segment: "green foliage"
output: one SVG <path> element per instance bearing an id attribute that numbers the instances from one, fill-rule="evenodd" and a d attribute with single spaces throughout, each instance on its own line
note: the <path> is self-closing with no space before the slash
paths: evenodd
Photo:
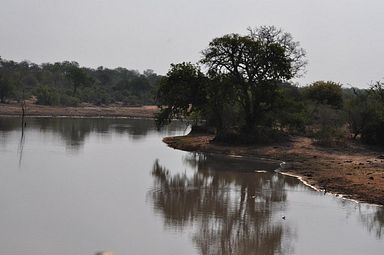
<path id="1" fill-rule="evenodd" d="M 68 78 L 72 83 L 73 85 L 73 89 L 72 96 L 75 96 L 78 88 L 81 86 L 85 86 L 91 83 L 92 82 L 91 79 L 83 69 L 79 68 L 79 67 L 78 63 L 74 62 L 68 68 L 67 66 L 66 74 Z"/>
<path id="2" fill-rule="evenodd" d="M 60 105 L 67 106 L 75 107 L 79 105 L 80 103 L 80 99 L 76 97 L 70 96 L 72 95 L 63 94 L 61 95 L 60 96 Z"/>
<path id="3" fill-rule="evenodd" d="M 59 96 L 56 90 L 47 86 L 41 86 L 36 90 L 37 104 L 46 105 L 58 105 L 59 103 Z"/>
<path id="4" fill-rule="evenodd" d="M 345 119 L 343 115 L 343 111 L 336 109 L 330 105 L 326 104 L 321 104 L 316 107 L 314 112 L 312 113 L 313 117 L 313 125 L 311 126 L 313 135 L 319 144 L 324 145 L 330 146 L 334 145 L 343 144 L 345 140 L 346 136 L 346 128 L 344 127 Z"/>
<path id="5" fill-rule="evenodd" d="M 218 137 L 221 133 L 225 133 L 229 130 L 237 129 L 241 124 L 241 118 L 238 113 L 239 113 L 239 108 L 236 104 L 236 97 L 233 84 L 228 76 L 224 75 L 220 75 L 212 76 L 206 80 L 206 90 L 205 88 L 206 96 L 206 103 L 204 107 L 204 114 L 207 125 L 215 127 Z"/>
<path id="6" fill-rule="evenodd" d="M 310 114 L 304 99 L 303 95 L 298 87 L 288 83 L 284 83 L 279 86 L 278 93 L 278 100 L 276 100 L 276 106 L 274 107 L 275 111 L 272 115 L 276 123 L 281 129 L 289 131 L 290 133 L 305 134 L 305 129 L 310 121 Z"/>
<path id="7" fill-rule="evenodd" d="M 269 140 L 285 127 L 298 128 L 304 124 L 303 105 L 296 104 L 292 98 L 286 100 L 283 94 L 287 92 L 280 86 L 286 81 L 298 75 L 305 65 L 305 53 L 293 39 L 291 35 L 273 27 L 260 27 L 249 31 L 248 35 L 230 34 L 211 40 L 207 49 L 203 51 L 203 58 L 200 62 L 207 67 L 207 74 L 203 74 L 198 66 L 189 63 L 173 64 L 166 77 L 161 80 L 157 95 L 158 105 L 162 108 L 156 119 L 159 126 L 167 124 L 174 118 L 190 120 L 195 124 L 202 120 L 208 126 L 216 130 L 216 140 L 229 141 L 233 142 L 238 141 L 245 143 Z M 292 114 L 290 120 L 288 114 L 281 114 L 282 110 L 287 108 L 297 110 L 298 114 Z"/>
<path id="8" fill-rule="evenodd" d="M 326 145 L 330 145 L 343 144 L 347 136 L 345 112 L 343 108 L 343 90 L 341 84 L 330 81 L 317 81 L 302 89 L 302 101 L 305 105 L 307 119 L 306 124 L 306 133 L 313 136 L 319 144 Z"/>
<path id="9" fill-rule="evenodd" d="M 5 78 L 4 75 L 0 74 L 0 101 L 1 103 L 5 103 L 7 98 L 8 99 L 11 98 L 14 94 L 14 92 L 15 88 L 13 83 Z"/>
<path id="10" fill-rule="evenodd" d="M 102 67 L 95 69 L 80 67 L 78 63 L 66 61 L 52 64 L 46 63 L 39 65 L 26 61 L 20 62 L 9 61 L 0 58 L 0 82 L 4 92 L 3 100 L 10 100 L 14 99 L 19 100 L 33 96 L 40 86 L 45 86 L 54 89 L 60 96 L 60 104 L 77 104 L 80 102 L 85 102 L 99 104 L 107 104 L 113 102 L 122 102 L 127 105 L 133 105 L 154 104 L 155 91 L 161 77 L 157 75 L 151 70 L 146 70 L 141 74 L 136 71 L 123 68 L 109 69 Z M 1 81 L 8 81 L 4 85 Z M 6 86 L 11 86 L 11 91 Z"/>
<path id="11" fill-rule="evenodd" d="M 305 94 L 308 99 L 313 101 L 318 104 L 323 104 L 332 106 L 336 108 L 342 108 L 343 104 L 342 86 L 338 83 L 337 83 L 330 81 L 316 81 L 306 88 L 305 89 Z"/>
<path id="12" fill-rule="evenodd" d="M 206 100 L 205 83 L 206 79 L 197 66 L 190 63 L 184 63 L 186 62 L 178 64 L 172 64 L 170 69 L 165 77 L 160 82 L 160 86 L 157 93 L 157 103 L 161 109 L 159 114 L 156 117 L 156 122 L 159 127 L 170 122 L 173 118 L 184 119 L 193 116 L 196 122 L 199 118 L 195 116 L 202 110 Z"/>
<path id="13" fill-rule="evenodd" d="M 252 132 L 253 128 L 259 125 L 266 125 L 270 124 L 269 114 L 273 111 L 273 107 L 278 96 L 277 90 L 280 83 L 295 77 L 306 64 L 305 58 L 305 52 L 299 46 L 298 42 L 293 41 L 292 36 L 274 27 L 267 27 L 263 26 L 255 29 L 249 29 L 249 34 L 244 36 L 237 34 L 231 34 L 218 38 L 213 39 L 210 43 L 207 49 L 203 51 L 203 59 L 200 61 L 208 67 L 208 73 L 210 76 L 227 75 L 233 84 L 238 104 L 242 109 L 244 117 L 244 127 L 247 132 Z"/>
<path id="14" fill-rule="evenodd" d="M 372 103 L 371 97 L 369 91 L 365 90 L 360 90 L 356 88 L 353 88 L 345 92 L 344 106 L 347 116 L 347 122 L 353 139 L 360 137 L 368 122 L 374 118 L 374 106 Z"/>
<path id="15" fill-rule="evenodd" d="M 107 91 L 100 86 L 94 85 L 95 86 L 82 88 L 79 94 L 80 101 L 87 102 L 97 105 L 106 105 L 111 103 L 111 98 Z"/>
<path id="16" fill-rule="evenodd" d="M 362 141 L 369 144 L 384 145 L 384 84 L 379 81 L 371 85 L 370 89 L 362 89 L 352 88 L 344 91 L 344 108 L 347 118 L 347 124 L 352 138 L 356 140 L 360 139 Z"/>
<path id="17" fill-rule="evenodd" d="M 384 145 L 384 85 L 382 82 L 374 83 L 369 90 L 361 90 L 353 89 L 353 94 L 349 96 L 345 107 L 348 114 L 348 124 L 354 139 L 360 137 L 362 141 L 371 144 Z"/>

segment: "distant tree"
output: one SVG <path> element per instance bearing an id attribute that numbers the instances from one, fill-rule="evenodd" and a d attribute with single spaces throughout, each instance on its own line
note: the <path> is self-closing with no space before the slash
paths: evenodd
<path id="1" fill-rule="evenodd" d="M 291 35 L 273 26 L 263 26 L 255 29 L 249 29 L 249 34 L 244 36 L 237 34 L 229 34 L 212 40 L 207 49 L 203 51 L 203 58 L 201 62 L 208 67 L 208 73 L 217 75 L 226 74 L 231 80 L 234 85 L 236 93 L 236 97 L 243 111 L 245 118 L 245 129 L 249 131 L 253 129 L 256 125 L 262 125 L 264 117 L 271 111 L 277 96 L 276 92 L 278 86 L 282 81 L 286 81 L 298 75 L 306 64 L 304 50 L 299 47 L 299 43 L 294 41 Z"/>
<path id="2" fill-rule="evenodd" d="M 305 128 L 308 124 L 310 120 L 310 114 L 307 106 L 305 103 L 304 97 L 299 87 L 295 85 L 287 83 L 283 83 L 279 86 L 278 93 L 278 98 L 276 101 L 275 110 L 273 114 L 271 114 L 272 118 L 276 121 L 276 125 L 282 129 L 287 130 L 291 133 L 297 133 L 302 134 L 305 132 Z"/>
<path id="3" fill-rule="evenodd" d="M 150 86 L 149 82 L 145 76 L 143 75 L 139 75 L 138 77 L 134 77 L 129 83 L 128 87 L 131 92 L 137 96 L 139 96 L 139 97 L 145 93 L 145 92 L 150 90 Z"/>
<path id="4" fill-rule="evenodd" d="M 4 74 L 1 74 L 0 72 L 0 102 L 5 104 L 6 100 L 12 96 L 14 92 L 14 86 L 11 81 L 7 80 L 7 79 Z"/>
<path id="5" fill-rule="evenodd" d="M 60 104 L 67 105 L 76 105 L 82 102 L 87 102 L 97 104 L 107 104 L 113 102 L 122 102 L 130 105 L 154 104 L 154 91 L 157 87 L 161 76 L 157 75 L 152 70 L 147 70 L 142 74 L 135 70 L 129 70 L 121 67 L 113 69 L 101 67 L 94 69 L 82 67 L 80 68 L 78 63 L 69 61 L 57 62 L 53 64 L 49 63 L 45 63 L 38 65 L 28 61 L 17 62 L 6 60 L 0 58 L 0 72 L 3 78 L 2 79 L 7 81 L 7 86 L 13 86 L 11 96 L 2 100 L 13 99 L 21 101 L 35 95 L 35 94 L 42 85 L 57 92 L 60 96 Z M 3 91 L 9 88 L 3 87 Z"/>
<path id="6" fill-rule="evenodd" d="M 371 85 L 370 90 L 373 94 L 377 96 L 377 100 L 378 99 L 380 104 L 384 106 L 384 83 L 380 81 L 378 81 Z"/>
<path id="7" fill-rule="evenodd" d="M 40 86 L 36 91 L 35 93 L 37 98 L 37 104 L 46 105 L 55 105 L 59 104 L 59 96 L 56 90 L 53 88 L 46 86 Z"/>
<path id="8" fill-rule="evenodd" d="M 366 128 L 368 124 L 374 116 L 374 111 L 371 98 L 369 91 L 364 89 L 352 88 L 351 90 L 352 94 L 347 94 L 347 98 L 343 101 L 345 102 L 344 108 L 347 114 L 347 122 L 353 139 L 357 139 L 362 133 Z"/>
<path id="9" fill-rule="evenodd" d="M 338 83 L 330 81 L 317 81 L 305 88 L 305 93 L 307 98 L 313 101 L 318 104 L 324 104 L 332 106 L 336 108 L 342 108 L 343 104 L 343 100 L 342 85 Z"/>
<path id="10" fill-rule="evenodd" d="M 85 86 L 89 84 L 91 80 L 90 79 L 90 78 L 85 71 L 81 68 L 80 68 L 76 62 L 75 62 L 68 66 L 68 67 L 66 71 L 67 75 L 67 76 L 71 81 L 73 85 L 73 89 L 72 96 L 75 96 L 78 88 L 82 86 Z"/>
<path id="11" fill-rule="evenodd" d="M 343 94 L 342 85 L 338 83 L 330 81 L 316 81 L 302 89 L 307 110 L 309 113 L 308 131 L 316 140 L 320 144 L 329 146 L 339 144 L 344 142 L 346 137 L 345 122 L 346 121 L 344 113 L 342 109 L 343 105 Z"/>
<path id="12" fill-rule="evenodd" d="M 368 106 L 370 111 L 361 132 L 361 137 L 363 141 L 371 144 L 384 145 L 384 83 L 379 81 L 370 86 L 368 93 Z"/>

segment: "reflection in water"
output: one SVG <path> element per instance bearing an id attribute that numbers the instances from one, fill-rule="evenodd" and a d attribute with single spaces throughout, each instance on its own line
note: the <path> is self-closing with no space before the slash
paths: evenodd
<path id="1" fill-rule="evenodd" d="M 25 141 L 25 137 L 24 128 L 22 128 L 23 131 L 21 133 L 20 141 L 19 143 L 17 152 L 19 157 L 19 169 L 21 166 L 22 160 L 24 147 Z"/>
<path id="2" fill-rule="evenodd" d="M 198 170 L 189 177 L 186 173 L 173 175 L 156 160 L 153 166 L 152 174 L 154 178 L 154 187 L 150 194 L 156 211 L 163 216 L 165 224 L 173 228 L 181 229 L 188 224 L 194 228 L 193 241 L 201 254 L 287 254 L 292 252 L 288 244 L 283 242 L 283 232 L 289 230 L 284 226 L 280 215 L 276 215 L 285 206 L 286 194 L 284 187 L 285 181 L 281 178 L 276 178 L 274 173 L 254 174 L 255 169 L 272 169 L 276 166 L 263 164 L 255 168 L 255 161 L 244 161 L 212 155 L 190 154 L 184 161 Z"/>
<path id="3" fill-rule="evenodd" d="M 19 118 L 9 117 L 0 117 L 0 131 L 3 133 L 9 132 L 13 130 L 20 128 L 20 120 Z"/>
<path id="4" fill-rule="evenodd" d="M 367 227 L 369 231 L 374 233 L 378 239 L 382 239 L 384 232 L 384 207 L 379 207 L 374 209 L 377 209 L 372 213 L 367 213 L 366 210 L 362 210 L 361 205 L 359 207 L 359 213 L 362 223 Z"/>
<path id="5" fill-rule="evenodd" d="M 132 140 L 137 141 L 145 137 L 150 132 L 156 132 L 155 126 L 153 120 L 133 119 L 95 118 L 28 118 L 28 126 L 31 129 L 38 129 L 43 133 L 50 133 L 57 134 L 61 137 L 65 144 L 67 149 L 77 151 L 82 147 L 87 137 L 92 133 L 96 133 L 104 135 L 109 135 L 114 132 L 121 135 L 129 135 Z M 7 136 L 11 131 L 20 130 L 20 118 L 4 117 L 0 117 L 0 134 L 5 143 Z M 170 132 L 174 131 L 177 125 L 174 125 L 162 131 L 165 132 Z M 21 132 L 22 136 L 20 144 L 24 144 L 23 137 L 26 132 Z M 181 128 L 179 124 L 177 128 Z"/>
<path id="6" fill-rule="evenodd" d="M 124 119 L 118 120 L 122 124 L 117 124 L 115 119 L 82 118 L 77 119 L 65 118 L 40 118 L 35 120 L 41 131 L 44 132 L 48 132 L 48 131 L 60 134 L 60 135 L 65 142 L 67 147 L 73 150 L 76 150 L 82 147 L 86 138 L 93 132 L 95 133 L 107 135 L 111 133 L 110 131 L 114 129 L 118 134 L 128 134 L 134 139 L 140 139 L 140 135 L 145 136 L 149 130 L 153 130 L 153 121 L 142 121 L 136 124 L 137 120 L 130 120 Z M 122 126 L 127 128 L 118 128 Z"/>
<path id="7" fill-rule="evenodd" d="M 20 135 L 20 137 L 17 149 L 17 154 L 19 159 L 18 164 L 20 169 L 22 161 L 25 141 L 26 131 L 26 121 L 25 123 L 23 119 L 20 123 L 20 118 L 18 117 L 0 117 L 0 145 L 5 145 L 7 142 L 8 134 L 12 131 L 17 130 L 21 130 Z"/>
<path id="8" fill-rule="evenodd" d="M 366 205 L 360 205 L 316 192 L 301 184 L 297 179 L 277 174 L 272 171 L 261 173 L 253 173 L 258 170 L 271 170 L 277 167 L 274 162 L 264 162 L 213 155 L 190 154 L 170 149 L 160 141 L 164 136 L 182 134 L 182 126 L 174 126 L 157 134 L 152 120 L 112 119 L 48 119 L 28 118 L 28 124 L 23 137 L 21 133 L 20 118 L 0 118 L 0 241 L 2 254 L 22 255 L 27 254 L 94 254 L 98 251 L 110 251 L 116 254 L 316 254 L 382 254 L 384 247 L 384 209 Z M 85 148 L 81 153 L 67 153 L 62 147 L 79 150 Z M 148 212 L 148 204 L 155 210 L 157 217 Z M 21 165 L 21 171 L 16 171 L 18 159 Z M 142 202 L 146 194 L 150 204 Z M 149 193 L 147 186 L 153 183 Z M 148 175 L 148 170 L 152 170 L 152 175 Z"/>
<path id="9" fill-rule="evenodd" d="M 12 118 L 4 117 L 0 117 L 0 138 L 1 140 L 0 145 L 5 145 L 7 142 L 8 137 L 8 133 L 12 131 L 12 130 L 16 130 L 21 127 L 20 126 L 19 118 Z"/>

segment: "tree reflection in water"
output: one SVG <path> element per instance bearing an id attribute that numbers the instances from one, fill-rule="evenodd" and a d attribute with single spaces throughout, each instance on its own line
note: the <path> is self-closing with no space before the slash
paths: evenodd
<path id="1" fill-rule="evenodd" d="M 132 141 L 137 141 L 145 137 L 152 132 L 158 132 L 152 119 L 137 119 L 115 118 L 44 118 L 32 117 L 27 119 L 27 126 L 29 131 L 35 131 L 37 130 L 42 133 L 49 133 L 58 134 L 63 142 L 65 143 L 66 148 L 72 151 L 77 151 L 81 149 L 88 136 L 92 133 L 100 134 L 105 137 L 110 135 L 114 132 L 120 135 L 128 135 Z M 12 117 L 0 117 L 0 144 L 5 144 L 10 133 L 11 132 L 16 130 L 21 132 L 20 119 Z M 178 122 L 176 122 L 161 131 L 161 132 L 166 135 L 176 131 L 185 126 Z"/>
<path id="2" fill-rule="evenodd" d="M 251 160 L 242 160 L 214 155 L 190 154 L 184 162 L 197 170 L 192 175 L 184 174 L 172 174 L 156 160 L 153 166 L 152 174 L 154 178 L 154 184 L 153 189 L 150 193 L 153 201 L 155 211 L 162 215 L 166 226 L 176 229 L 182 229 L 189 227 L 194 229 L 193 241 L 201 254 L 290 254 L 292 250 L 287 243 L 283 243 L 283 233 L 289 231 L 281 218 L 282 209 L 284 209 L 286 198 L 284 187 L 285 183 L 283 178 L 279 178 L 272 172 L 255 174 L 255 169 L 273 169 L 277 166 Z"/>
<path id="3" fill-rule="evenodd" d="M 384 207 L 380 207 L 374 208 L 375 210 L 372 214 L 372 211 L 370 210 L 371 213 L 367 213 L 367 210 L 366 208 L 361 208 L 362 205 L 359 204 L 359 214 L 361 222 L 367 227 L 368 231 L 374 233 L 378 239 L 382 238 L 384 234 Z"/>
<path id="4" fill-rule="evenodd" d="M 96 133 L 106 135 L 111 135 L 111 130 L 115 130 L 117 133 L 122 135 L 127 134 L 133 139 L 139 139 L 145 136 L 150 131 L 154 130 L 154 126 L 153 121 L 139 121 L 134 119 L 92 118 L 34 118 L 35 123 L 40 129 L 41 132 L 53 132 L 59 134 L 65 142 L 67 147 L 73 150 L 77 150 L 82 147 L 86 138 L 92 133 Z"/>

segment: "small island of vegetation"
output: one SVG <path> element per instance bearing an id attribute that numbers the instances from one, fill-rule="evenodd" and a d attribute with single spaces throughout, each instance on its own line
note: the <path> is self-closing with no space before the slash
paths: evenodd
<path id="1" fill-rule="evenodd" d="M 172 147 L 185 150 L 231 154 L 241 156 L 267 157 L 289 162 L 283 171 L 299 176 L 309 183 L 327 192 L 343 193 L 349 197 L 373 203 L 384 204 L 384 157 L 380 146 L 384 146 L 384 84 L 380 81 L 371 85 L 369 89 L 343 88 L 341 84 L 331 81 L 316 81 L 307 86 L 300 87 L 292 83 L 291 79 L 302 74 L 306 65 L 305 52 L 290 34 L 275 27 L 264 26 L 249 30 L 247 35 L 230 34 L 214 39 L 210 42 L 208 48 L 202 51 L 202 60 L 197 64 L 185 62 L 172 65 L 166 76 L 161 80 L 157 96 L 157 101 L 161 110 L 156 117 L 158 127 L 164 126 L 176 118 L 190 123 L 193 129 L 189 135 L 181 137 L 168 137 L 163 140 Z"/>

